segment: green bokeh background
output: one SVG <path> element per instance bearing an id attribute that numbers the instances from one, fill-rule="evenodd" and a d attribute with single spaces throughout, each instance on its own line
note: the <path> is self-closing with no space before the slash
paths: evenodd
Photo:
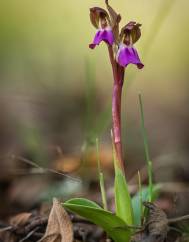
<path id="1" fill-rule="evenodd" d="M 105 44 L 101 45 L 93 51 L 88 48 L 88 44 L 92 41 L 95 31 L 89 20 L 89 8 L 93 6 L 105 6 L 103 1 L 76 0 L 78 1 L 53 0 L 1 0 L 0 5 L 0 92 L 1 122 L 0 126 L 2 143 L 1 153 L 13 152 L 25 153 L 36 160 L 43 159 L 47 156 L 46 147 L 50 145 L 61 146 L 67 152 L 79 152 L 86 140 L 90 143 L 96 136 L 100 136 L 102 142 L 110 143 L 109 133 L 111 120 L 109 110 L 111 99 L 112 81 L 112 75 Z M 133 19 L 142 24 L 142 36 L 136 47 L 146 68 L 140 71 L 131 65 L 127 68 L 123 98 L 123 129 L 124 151 L 139 160 L 144 160 L 142 141 L 140 130 L 138 100 L 138 92 L 142 92 L 145 109 L 146 125 L 148 130 L 152 156 L 155 157 L 161 154 L 178 151 L 186 153 L 189 134 L 187 134 L 187 123 L 189 118 L 188 103 L 188 91 L 189 35 L 188 27 L 189 21 L 188 9 L 189 5 L 188 0 L 129 0 L 111 0 L 111 4 L 122 16 L 122 25 Z"/>

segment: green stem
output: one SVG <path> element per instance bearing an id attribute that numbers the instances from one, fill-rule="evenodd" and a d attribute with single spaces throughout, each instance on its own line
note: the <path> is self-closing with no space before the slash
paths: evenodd
<path id="1" fill-rule="evenodd" d="M 141 121 L 141 127 L 143 139 L 144 144 L 145 156 L 147 164 L 148 174 L 149 193 L 149 200 L 151 203 L 152 199 L 153 187 L 152 170 L 152 161 L 150 160 L 149 147 L 148 143 L 147 134 L 145 127 L 144 114 L 142 98 L 141 94 L 139 94 L 139 103 L 140 107 Z"/>
<path id="2" fill-rule="evenodd" d="M 101 194 L 103 206 L 105 210 L 109 209 L 107 207 L 107 201 L 105 189 L 105 184 L 103 172 L 102 172 L 100 163 L 99 148 L 99 143 L 97 138 L 96 141 L 96 149 L 97 155 L 98 171 L 99 179 Z"/>
<path id="3" fill-rule="evenodd" d="M 141 218 L 140 225 L 142 224 L 143 212 L 142 196 L 142 191 L 141 178 L 140 171 L 138 171 L 138 182 L 139 196 L 139 200 L 140 212 L 141 216 L 140 220 Z"/>

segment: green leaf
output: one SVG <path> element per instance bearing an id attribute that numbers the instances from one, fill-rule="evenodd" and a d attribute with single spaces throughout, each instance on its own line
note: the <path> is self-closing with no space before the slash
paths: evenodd
<path id="1" fill-rule="evenodd" d="M 113 134 L 111 131 L 112 141 L 113 157 L 115 174 L 114 185 L 115 202 L 116 210 L 116 215 L 121 218 L 129 225 L 133 225 L 133 212 L 130 194 L 128 188 L 128 187 L 124 173 L 119 166 L 119 163 L 116 156 L 115 148 L 113 140 Z"/>
<path id="2" fill-rule="evenodd" d="M 132 205 L 134 213 L 134 224 L 135 226 L 139 226 L 141 223 L 141 219 L 143 215 L 143 211 L 141 211 L 140 200 L 140 194 L 139 192 L 135 194 L 135 195 L 132 199 Z M 152 202 L 157 199 L 159 193 L 160 187 L 159 185 L 154 185 L 152 191 Z M 149 191 L 148 187 L 144 188 L 143 188 L 141 192 L 142 202 L 147 201 L 148 201 L 149 195 Z"/>
<path id="3" fill-rule="evenodd" d="M 90 221 L 97 225 L 98 225 L 104 229 L 104 230 L 108 235 L 110 237 L 116 242 L 128 242 L 130 241 L 131 231 L 130 229 L 123 220 L 112 213 L 108 211 L 103 210 L 99 205 L 89 200 L 80 198 L 75 198 L 77 199 L 73 199 L 69 200 L 63 204 L 64 207 L 77 214 L 88 219 Z"/>
<path id="4" fill-rule="evenodd" d="M 103 208 L 101 207 L 96 203 L 90 200 L 82 198 L 75 198 L 71 199 L 65 202 L 64 205 L 64 206 L 67 205 L 75 205 L 84 206 L 88 207 L 95 208 L 103 210 Z"/>
<path id="5" fill-rule="evenodd" d="M 116 166 L 115 167 L 115 179 L 114 183 L 115 195 L 116 213 L 118 217 L 122 218 L 128 225 L 133 225 L 133 209 L 132 207 L 130 195 L 126 181 L 125 175 L 123 173 L 121 169 Z"/>

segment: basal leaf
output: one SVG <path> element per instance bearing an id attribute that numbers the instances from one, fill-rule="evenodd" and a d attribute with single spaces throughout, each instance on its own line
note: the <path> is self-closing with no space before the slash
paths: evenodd
<path id="1" fill-rule="evenodd" d="M 111 132 L 112 139 L 113 157 L 115 174 L 114 187 L 115 204 L 116 208 L 116 215 L 121 218 L 129 225 L 133 225 L 133 211 L 132 207 L 130 194 L 128 188 L 127 181 L 126 183 L 126 178 L 124 174 L 119 165 L 119 161 L 117 160 L 114 143 L 113 140 L 113 135 Z"/>
<path id="2" fill-rule="evenodd" d="M 127 182 L 126 184 L 126 179 L 120 168 L 116 167 L 115 168 L 115 183 L 114 181 L 115 196 L 116 212 L 117 216 L 121 218 L 129 225 L 133 225 L 133 210 L 132 208 L 130 195 L 128 189 Z"/>
<path id="3" fill-rule="evenodd" d="M 72 199 L 64 203 L 63 206 L 73 212 L 76 213 L 81 216 L 87 218 L 87 219 L 95 224 L 99 225 L 101 227 L 107 232 L 108 236 L 112 238 L 115 242 L 129 242 L 131 233 L 130 228 L 128 228 L 126 224 L 122 219 L 110 212 L 103 210 L 100 206 L 93 202 L 86 199 L 76 198 L 77 199 Z"/>
<path id="4" fill-rule="evenodd" d="M 103 210 L 103 208 L 101 207 L 96 203 L 90 200 L 82 198 L 74 198 L 72 199 L 71 199 L 65 202 L 64 205 L 66 204 L 77 205 L 84 206 L 88 207 L 95 208 Z"/>

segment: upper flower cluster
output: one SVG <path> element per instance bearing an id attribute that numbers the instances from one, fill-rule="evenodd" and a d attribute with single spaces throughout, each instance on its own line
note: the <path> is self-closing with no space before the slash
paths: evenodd
<path id="1" fill-rule="evenodd" d="M 115 46 L 114 51 L 116 56 L 116 60 L 119 65 L 126 68 L 128 64 L 135 64 L 140 70 L 144 66 L 141 62 L 137 52 L 133 45 L 138 41 L 141 36 L 141 29 L 140 31 L 141 24 L 132 21 L 127 24 L 119 31 L 119 24 L 121 20 L 120 14 L 117 14 L 113 8 L 109 5 L 108 0 L 105 0 L 106 6 L 108 11 L 102 8 L 98 7 L 94 7 L 90 9 L 90 18 L 93 25 L 97 30 L 96 34 L 93 41 L 89 46 L 92 50 L 103 41 L 110 46 Z"/>

